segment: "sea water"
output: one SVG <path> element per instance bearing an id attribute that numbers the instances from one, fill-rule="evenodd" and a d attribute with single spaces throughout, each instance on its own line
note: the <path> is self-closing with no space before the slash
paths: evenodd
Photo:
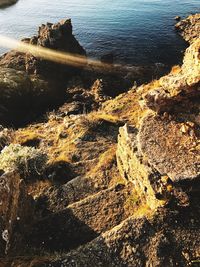
<path id="1" fill-rule="evenodd" d="M 186 43 L 182 39 L 177 33 L 174 27 L 175 22 L 174 17 L 179 16 L 184 17 L 192 13 L 200 12 L 200 0 L 47 0 L 19 0 L 17 4 L 0 10 L 0 35 L 4 35 L 18 39 L 32 36 L 37 33 L 37 29 L 40 24 L 48 22 L 57 22 L 65 18 L 71 18 L 72 20 L 74 34 L 86 50 L 89 56 L 94 58 L 98 58 L 104 54 L 112 52 L 115 56 L 117 62 L 128 64 L 142 64 L 162 63 L 171 65 L 179 63 L 182 58 L 182 53 L 186 47 Z M 7 50 L 0 47 L 1 54 Z"/>

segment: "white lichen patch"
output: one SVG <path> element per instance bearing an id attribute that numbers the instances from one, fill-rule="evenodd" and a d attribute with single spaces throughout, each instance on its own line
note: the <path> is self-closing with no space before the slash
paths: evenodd
<path id="1" fill-rule="evenodd" d="M 46 165 L 47 160 L 47 156 L 44 152 L 39 149 L 38 149 L 31 147 L 24 147 L 18 144 L 12 144 L 8 146 L 7 146 L 1 151 L 0 158 L 0 169 L 1 169 L 5 172 L 9 172 L 15 170 L 17 170 L 21 175 L 22 173 L 22 178 L 26 178 L 28 177 L 42 174 Z"/>

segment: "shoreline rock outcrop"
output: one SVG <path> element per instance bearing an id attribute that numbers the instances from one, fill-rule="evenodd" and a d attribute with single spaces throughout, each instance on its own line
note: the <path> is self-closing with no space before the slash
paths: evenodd
<path id="1" fill-rule="evenodd" d="M 185 19 L 182 20 L 178 22 L 175 26 L 177 30 L 178 30 L 180 34 L 185 40 L 191 44 L 195 39 L 199 39 L 200 37 L 200 14 L 194 14 L 196 15 L 191 15 Z"/>
<path id="2" fill-rule="evenodd" d="M 80 79 L 74 80 L 75 85 L 67 92 L 72 95 L 75 107 L 68 114 L 70 103 L 66 103 L 57 111 L 49 113 L 45 121 L 27 126 L 14 131 L 2 130 L 2 136 L 0 160 L 5 160 L 10 167 L 10 159 L 13 163 L 12 147 L 27 152 L 15 154 L 21 163 L 29 163 L 28 151 L 40 151 L 49 158 L 42 165 L 44 170 L 38 178 L 36 174 L 29 180 L 22 172 L 18 178 L 12 176 L 11 180 L 7 176 L 0 185 L 0 203 L 4 203 L 0 208 L 4 227 L 0 229 L 3 234 L 0 243 L 3 247 L 0 267 L 47 267 L 118 266 L 152 266 L 159 267 L 190 266 L 195 267 L 199 265 L 200 259 L 200 106 L 200 45 L 199 38 L 195 39 L 185 53 L 183 65 L 172 68 L 171 72 L 158 80 L 139 86 L 135 85 L 128 91 L 114 98 L 103 95 L 109 86 L 99 78 L 93 85 L 91 90 L 83 90 Z M 29 210 L 25 212 L 20 225 L 15 224 L 17 214 L 21 214 L 23 201 L 25 208 L 30 199 L 33 203 Z M 78 113 L 78 105 L 85 102 L 88 112 Z M 12 184 L 12 194 L 5 190 L 4 185 Z M 23 190 L 19 191 L 19 180 L 23 185 Z M 0 178 L 5 178 L 3 169 L 0 173 Z M 10 235 L 9 242 L 4 241 Z M 4 170 L 11 170 L 5 166 Z M 17 251 L 16 241 L 19 246 Z M 25 220 L 29 215 L 29 221 Z"/>
<path id="3" fill-rule="evenodd" d="M 176 196 L 181 205 L 188 205 L 187 191 L 196 190 L 200 175 L 199 126 L 199 122 L 197 119 L 199 115 L 200 83 L 200 39 L 195 39 L 186 51 L 182 66 L 176 71 L 172 70 L 170 74 L 161 78 L 157 83 L 157 87 L 155 87 L 142 94 L 140 101 L 142 108 L 146 110 L 146 114 L 140 119 L 138 128 L 129 126 L 123 127 L 120 131 L 117 154 L 119 168 L 123 177 L 133 182 L 141 196 L 146 196 L 148 205 L 155 208 L 163 201 L 168 201 L 172 196 Z M 138 89 L 142 92 L 145 88 L 145 86 Z"/>

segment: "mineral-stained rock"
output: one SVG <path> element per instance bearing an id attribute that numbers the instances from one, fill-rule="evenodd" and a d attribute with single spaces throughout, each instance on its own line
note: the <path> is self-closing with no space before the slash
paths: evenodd
<path id="1" fill-rule="evenodd" d="M 26 227 L 30 224 L 30 219 L 33 213 L 33 208 L 31 198 L 27 195 L 24 184 L 19 175 L 15 172 L 9 172 L 5 173 L 1 171 L 0 176 L 0 223 L 1 221 L 0 228 L 0 254 L 2 257 L 7 254 L 8 255 L 20 250 L 20 247 L 22 243 L 23 237 L 23 232 Z"/>

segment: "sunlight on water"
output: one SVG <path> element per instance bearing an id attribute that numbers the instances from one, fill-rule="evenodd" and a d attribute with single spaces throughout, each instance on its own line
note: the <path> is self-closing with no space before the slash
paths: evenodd
<path id="1" fill-rule="evenodd" d="M 177 59 L 180 60 L 181 56 L 181 50 L 185 50 L 185 44 L 181 38 L 177 35 L 174 29 L 174 17 L 177 15 L 183 16 L 200 11 L 200 4 L 199 0 L 116 0 L 89 0 L 85 1 L 81 0 L 75 0 L 71 1 L 67 0 L 54 1 L 40 0 L 20 0 L 17 4 L 5 9 L 0 10 L 0 34 L 18 39 L 31 36 L 37 32 L 37 27 L 42 23 L 51 22 L 55 23 L 64 18 L 72 18 L 72 22 L 74 27 L 74 33 L 87 52 L 89 56 L 98 57 L 108 52 L 113 52 L 118 62 L 137 64 L 142 64 L 159 62 L 172 64 L 177 63 Z M 6 51 L 1 48 L 0 52 Z"/>

